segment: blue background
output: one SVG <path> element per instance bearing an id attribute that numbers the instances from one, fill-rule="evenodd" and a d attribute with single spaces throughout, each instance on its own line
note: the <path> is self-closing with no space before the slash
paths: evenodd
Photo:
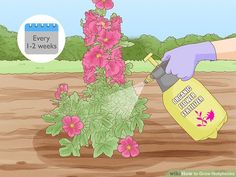
<path id="1" fill-rule="evenodd" d="M 235 20 L 236 14 L 236 0 L 161 0 L 114 0 L 115 7 L 112 11 L 120 14 L 123 18 L 123 32 L 130 37 L 135 37 L 144 34 L 151 34 L 162 40 L 169 36 L 180 37 L 193 33 L 202 35 L 208 33 L 215 33 L 223 37 L 236 32 L 236 24 Z M 0 13 L 0 24 L 1 24 L 9 28 L 10 30 L 17 31 L 22 22 L 29 17 L 38 14 L 44 14 L 52 16 L 59 20 L 64 27 L 67 36 L 74 35 L 82 35 L 82 30 L 80 26 L 80 19 L 84 17 L 84 12 L 89 9 L 94 8 L 92 0 L 42 0 L 38 1 L 28 0 L 9 0 L 1 2 Z"/>

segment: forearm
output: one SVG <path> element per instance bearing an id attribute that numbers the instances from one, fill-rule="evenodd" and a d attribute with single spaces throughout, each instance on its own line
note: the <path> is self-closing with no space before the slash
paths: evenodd
<path id="1" fill-rule="evenodd" d="M 231 38 L 233 39 L 229 39 L 218 41 L 212 42 L 212 43 L 215 48 L 217 55 L 217 59 L 220 60 L 236 60 L 236 38 Z"/>

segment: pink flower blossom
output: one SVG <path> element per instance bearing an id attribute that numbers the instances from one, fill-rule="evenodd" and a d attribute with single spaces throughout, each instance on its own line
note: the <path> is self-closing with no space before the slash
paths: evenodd
<path id="1" fill-rule="evenodd" d="M 214 121 L 215 115 L 214 111 L 211 110 L 211 111 L 207 113 L 207 115 L 206 120 L 210 120 L 212 123 L 213 119 Z"/>
<path id="2" fill-rule="evenodd" d="M 90 10 L 91 11 L 85 12 L 85 18 L 87 23 L 88 21 L 88 23 L 92 21 L 96 21 L 98 17 L 98 15 L 94 13 L 94 12 Z"/>
<path id="3" fill-rule="evenodd" d="M 121 51 L 122 47 L 120 46 L 115 48 L 114 48 L 111 53 L 111 59 L 114 60 L 118 60 L 122 59 L 123 61 L 122 56 L 122 52 Z"/>
<path id="4" fill-rule="evenodd" d="M 106 69 L 107 78 L 108 77 L 112 77 L 119 74 L 123 73 L 125 65 L 125 62 L 123 60 L 119 59 L 120 60 L 108 60 L 108 61 L 105 67 Z"/>
<path id="5" fill-rule="evenodd" d="M 119 32 L 121 32 L 121 28 L 122 18 L 120 16 L 116 16 L 112 18 L 111 19 L 111 29 L 112 31 L 116 31 L 117 30 Z"/>
<path id="6" fill-rule="evenodd" d="M 121 38 L 121 33 L 117 31 L 102 30 L 99 34 L 99 36 L 97 40 L 106 48 L 104 49 L 111 49 L 113 47 L 117 44 L 118 44 L 118 43 Z"/>
<path id="7" fill-rule="evenodd" d="M 106 63 L 106 59 L 107 59 L 109 55 L 106 53 L 105 52 L 102 48 L 99 47 L 101 46 L 96 46 L 92 48 L 84 55 L 83 63 L 82 61 L 84 68 L 99 67 L 104 67 Z"/>
<path id="8" fill-rule="evenodd" d="M 90 46 L 94 44 L 96 39 L 97 38 L 93 35 L 87 35 L 84 39 L 85 46 Z"/>
<path id="9" fill-rule="evenodd" d="M 98 15 L 91 11 L 85 13 L 86 18 L 86 22 L 83 25 L 83 32 L 85 35 L 85 39 L 84 39 L 86 47 L 87 46 L 89 46 L 94 44 L 96 39 L 96 35 L 98 34 L 99 30 L 97 24 L 97 20 L 99 17 Z"/>
<path id="10" fill-rule="evenodd" d="M 85 35 L 96 35 L 98 33 L 97 24 L 97 19 L 100 17 L 93 12 L 91 11 L 88 12 L 86 12 L 86 20 L 84 24 L 83 25 L 83 31 Z"/>
<path id="11" fill-rule="evenodd" d="M 111 57 L 109 61 L 108 59 L 106 66 L 105 65 L 106 73 L 106 77 L 111 78 L 113 83 L 124 84 L 125 82 L 125 75 L 124 77 L 125 69 L 125 63 L 123 59 L 122 58 L 121 47 L 116 47 L 118 48 L 113 49 L 111 53 Z"/>
<path id="12" fill-rule="evenodd" d="M 100 9 L 104 9 L 108 10 L 113 8 L 114 6 L 114 4 L 112 0 L 93 0 L 93 3 L 95 3 L 96 7 Z"/>
<path id="13" fill-rule="evenodd" d="M 111 23 L 108 19 L 103 17 L 99 17 L 98 19 L 97 17 L 97 25 L 100 32 L 102 29 L 106 29 L 106 30 L 111 28 Z"/>
<path id="14" fill-rule="evenodd" d="M 95 67 L 87 68 L 85 66 L 84 71 L 84 79 L 85 83 L 90 84 L 96 81 L 96 73 L 95 75 L 96 68 Z"/>
<path id="15" fill-rule="evenodd" d="M 112 83 L 116 83 L 120 85 L 126 84 L 125 83 L 125 78 L 124 74 L 119 74 L 121 75 L 117 75 L 112 78 Z"/>
<path id="16" fill-rule="evenodd" d="M 68 134 L 69 137 L 74 137 L 75 135 L 79 135 L 84 126 L 82 122 L 81 122 L 79 117 L 75 116 L 69 117 L 71 116 L 68 116 L 64 117 L 62 121 L 63 123 L 63 127 L 64 131 Z"/>
<path id="17" fill-rule="evenodd" d="M 133 157 L 137 157 L 140 153 L 138 147 L 138 143 L 137 145 L 136 141 L 133 140 L 132 137 L 129 136 L 127 137 L 126 138 L 121 140 L 120 143 L 120 145 L 118 147 L 118 152 L 122 153 L 122 156 L 126 158 Z"/>
<path id="18" fill-rule="evenodd" d="M 61 98 L 61 94 L 64 93 L 68 93 L 68 84 L 60 84 L 59 87 L 58 87 L 56 92 L 55 93 L 55 98 L 58 100 L 62 99 Z"/>

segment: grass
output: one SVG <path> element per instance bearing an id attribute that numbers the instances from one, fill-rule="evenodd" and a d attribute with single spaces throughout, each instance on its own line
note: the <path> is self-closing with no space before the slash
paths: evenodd
<path id="1" fill-rule="evenodd" d="M 0 74 L 18 74 L 45 73 L 51 73 L 56 72 L 60 73 L 65 72 L 72 73 L 77 72 L 81 72 L 83 71 L 81 61 L 70 62 L 68 61 L 53 61 L 49 63 L 44 64 L 34 63 L 30 61 L 0 61 Z M 216 62 L 201 62 L 198 66 L 196 70 L 196 71 L 207 72 L 235 72 L 236 70 L 236 61 L 218 61 Z M 142 61 L 132 61 L 133 65 L 134 65 L 133 70 L 135 72 L 149 72 L 153 70 L 154 68 L 150 63 L 146 63 Z"/>

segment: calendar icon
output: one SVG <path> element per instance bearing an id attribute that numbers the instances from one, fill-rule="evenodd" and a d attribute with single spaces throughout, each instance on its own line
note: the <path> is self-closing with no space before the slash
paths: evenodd
<path id="1" fill-rule="evenodd" d="M 25 53 L 28 54 L 57 54 L 58 52 L 58 34 L 59 28 L 58 24 L 48 23 L 50 24 L 44 23 L 29 23 L 25 25 Z"/>

